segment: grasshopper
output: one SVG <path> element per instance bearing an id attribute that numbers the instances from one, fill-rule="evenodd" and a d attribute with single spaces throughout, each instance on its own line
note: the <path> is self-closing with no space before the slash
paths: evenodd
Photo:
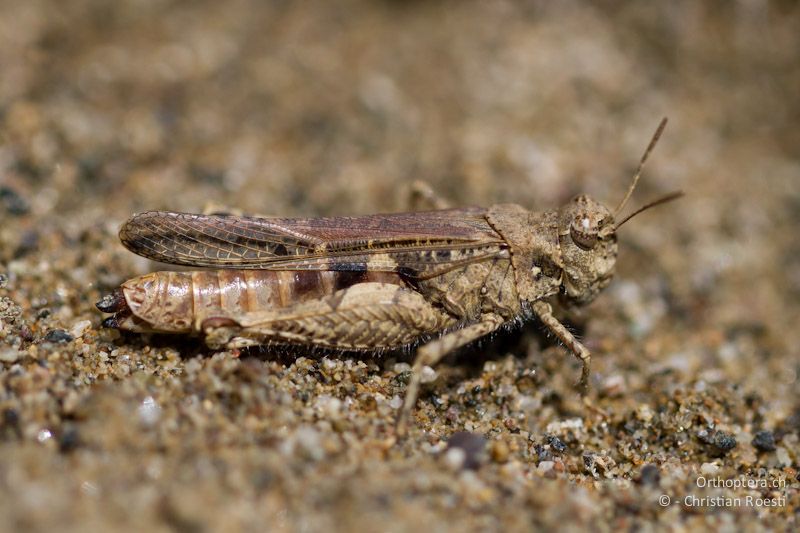
<path id="1" fill-rule="evenodd" d="M 417 400 L 423 367 L 434 365 L 453 350 L 533 315 L 583 363 L 579 388 L 588 389 L 591 353 L 553 314 L 553 302 L 568 307 L 589 304 L 610 282 L 615 270 L 618 228 L 637 213 L 681 196 L 677 191 L 640 208 L 620 222 L 614 222 L 637 186 L 644 164 L 667 123 L 664 118 L 651 139 L 625 197 L 613 212 L 584 194 L 576 197 L 559 209 L 534 213 L 514 204 L 352 217 L 283 218 L 193 214 L 155 211 L 132 216 L 119 231 L 121 242 L 132 252 L 157 261 L 214 270 L 155 272 L 129 280 L 96 304 L 101 311 L 112 314 L 102 325 L 128 331 L 199 334 L 211 349 L 231 349 L 275 343 L 374 353 L 419 345 L 395 433 L 405 434 L 407 417 Z"/>

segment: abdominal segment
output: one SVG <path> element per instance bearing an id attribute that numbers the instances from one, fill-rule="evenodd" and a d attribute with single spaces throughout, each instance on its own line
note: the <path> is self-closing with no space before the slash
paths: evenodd
<path id="1" fill-rule="evenodd" d="M 128 280 L 96 304 L 101 311 L 114 313 L 103 325 L 136 332 L 203 333 L 210 345 L 246 345 L 277 341 L 319 344 L 344 348 L 368 348 L 376 342 L 382 346 L 405 344 L 420 336 L 437 331 L 449 322 L 448 317 L 425 302 L 422 296 L 407 287 L 399 274 L 379 272 L 225 270 L 212 271 L 156 272 Z M 415 312 L 398 312 L 398 306 Z"/>

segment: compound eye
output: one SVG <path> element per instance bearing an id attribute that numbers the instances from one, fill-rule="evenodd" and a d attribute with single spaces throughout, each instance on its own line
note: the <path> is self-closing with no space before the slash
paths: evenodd
<path id="1" fill-rule="evenodd" d="M 598 239 L 598 228 L 592 224 L 592 220 L 588 217 L 577 217 L 572 223 L 570 227 L 570 235 L 573 242 L 579 247 L 584 250 L 591 250 L 596 246 Z"/>

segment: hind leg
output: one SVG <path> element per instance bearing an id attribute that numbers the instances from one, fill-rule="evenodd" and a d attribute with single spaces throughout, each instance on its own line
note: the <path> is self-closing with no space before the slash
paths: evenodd
<path id="1" fill-rule="evenodd" d="M 325 347 L 336 349 L 368 351 L 399 347 L 416 342 L 420 337 L 437 333 L 455 322 L 454 318 L 431 304 L 417 292 L 394 284 L 369 282 L 356 284 L 325 297 L 278 309 L 245 313 L 235 316 L 218 316 L 206 318 L 199 327 L 206 334 L 206 343 L 218 347 L 237 348 L 250 345 L 276 342 Z"/>

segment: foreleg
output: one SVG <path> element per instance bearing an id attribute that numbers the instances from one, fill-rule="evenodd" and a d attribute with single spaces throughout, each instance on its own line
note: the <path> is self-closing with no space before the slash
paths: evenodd
<path id="1" fill-rule="evenodd" d="M 583 365 L 579 386 L 583 395 L 588 391 L 590 372 L 591 354 L 587 348 L 577 340 L 571 332 L 559 321 L 552 315 L 552 306 L 548 303 L 542 301 L 538 301 L 533 304 L 533 311 L 546 327 L 578 358 L 582 361 Z"/>

